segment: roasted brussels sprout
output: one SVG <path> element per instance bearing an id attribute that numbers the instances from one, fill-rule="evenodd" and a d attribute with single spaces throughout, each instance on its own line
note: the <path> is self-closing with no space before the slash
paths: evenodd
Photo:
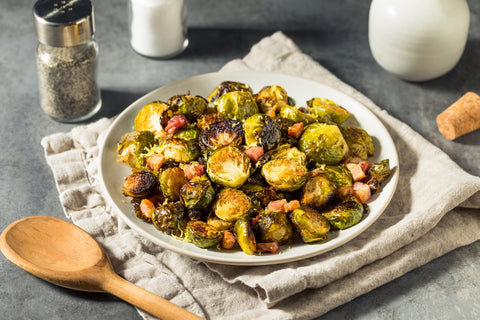
<path id="1" fill-rule="evenodd" d="M 149 196 L 154 193 L 158 190 L 158 180 L 156 176 L 151 172 L 147 170 L 141 170 L 132 173 L 126 177 L 124 182 L 123 189 L 124 194 L 136 198 L 144 198 Z"/>
<path id="2" fill-rule="evenodd" d="M 294 191 L 302 187 L 306 180 L 308 175 L 308 171 L 306 167 L 297 161 L 288 159 L 275 159 L 267 162 L 262 166 L 261 173 L 267 182 L 267 183 L 282 191 Z"/>
<path id="3" fill-rule="evenodd" d="M 243 252 L 247 254 L 252 255 L 257 251 L 257 244 L 256 240 L 251 224 L 251 218 L 247 215 L 243 215 L 235 221 L 234 229 L 234 233 L 237 239 L 239 245 Z"/>
<path id="4" fill-rule="evenodd" d="M 220 97 L 214 102 L 217 112 L 224 118 L 236 120 L 243 121 L 250 116 L 259 112 L 258 107 L 255 102 L 251 93 L 246 91 L 233 91 L 225 94 Z"/>
<path id="5" fill-rule="evenodd" d="M 289 242 L 293 236 L 293 227 L 290 221 L 285 213 L 281 212 L 263 212 L 260 216 L 256 226 L 259 233 L 259 237 L 262 242 L 272 242 L 276 241 L 280 244 L 284 244 Z"/>
<path id="6" fill-rule="evenodd" d="M 279 117 L 283 118 L 288 119 L 294 122 L 303 122 L 305 125 L 310 124 L 316 122 L 316 119 L 312 115 L 305 112 L 294 106 L 286 105 L 284 105 L 280 107 Z"/>
<path id="7" fill-rule="evenodd" d="M 200 156 L 201 152 L 200 148 L 196 140 L 188 140 L 188 141 L 172 138 L 174 139 L 170 139 L 161 141 L 157 147 L 152 148 L 151 152 L 162 154 L 165 158 L 166 161 L 171 161 L 181 163 L 187 163 L 196 160 Z"/>
<path id="8" fill-rule="evenodd" d="M 205 113 L 199 116 L 196 121 L 196 127 L 201 130 L 203 130 L 207 128 L 212 124 L 223 120 L 222 116 L 217 112 L 213 112 L 215 113 Z"/>
<path id="9" fill-rule="evenodd" d="M 229 92 L 236 91 L 245 91 L 250 93 L 253 94 L 253 89 L 252 91 L 251 87 L 246 84 L 240 82 L 230 81 L 224 81 L 218 85 L 210 94 L 207 98 L 208 102 L 213 102 L 223 95 Z"/>
<path id="10" fill-rule="evenodd" d="M 187 126 L 189 127 L 178 129 L 180 130 L 175 131 L 173 138 L 182 140 L 187 141 L 194 140 L 198 140 L 200 133 L 196 126 L 192 125 Z"/>
<path id="11" fill-rule="evenodd" d="M 246 154 L 237 148 L 232 146 L 227 146 L 216 150 L 211 154 L 207 161 L 207 174 L 212 181 L 221 185 L 234 188 L 240 187 L 248 178 L 251 172 L 251 164 L 250 160 Z"/>
<path id="12" fill-rule="evenodd" d="M 143 165 L 136 162 L 142 153 L 148 152 L 148 149 L 154 145 L 155 141 L 155 137 L 153 133 L 149 131 L 134 131 L 123 135 L 117 148 L 117 152 L 121 161 L 127 164 L 132 168 L 136 167 L 140 167 Z"/>
<path id="13" fill-rule="evenodd" d="M 262 88 L 255 96 L 255 100 L 258 106 L 262 113 L 269 113 L 270 109 L 277 108 L 283 105 L 288 104 L 288 95 L 286 91 L 282 86 L 276 85 L 267 86 Z"/>
<path id="14" fill-rule="evenodd" d="M 348 146 L 338 126 L 321 123 L 314 123 L 305 127 L 305 129 L 298 142 L 298 146 L 299 150 L 305 153 L 308 158 L 318 163 L 330 164 L 331 165 L 337 164 L 344 158 L 348 151 Z"/>
<path id="15" fill-rule="evenodd" d="M 328 239 L 327 238 L 327 235 L 331 227 L 329 223 L 326 218 L 319 213 L 313 209 L 309 207 L 302 207 L 292 211 L 290 214 L 290 218 L 293 224 L 302 237 L 302 239 L 305 243 L 309 243 Z"/>
<path id="16" fill-rule="evenodd" d="M 222 239 L 223 234 L 212 226 L 203 221 L 195 220 L 197 221 L 188 221 L 186 229 L 186 239 L 190 241 L 198 247 L 203 248 L 207 248 L 215 246 L 219 244 Z"/>
<path id="17" fill-rule="evenodd" d="M 219 218 L 212 212 L 208 215 L 207 219 L 207 223 L 212 226 L 217 230 L 222 231 L 228 230 L 232 230 L 235 223 L 235 221 L 226 221 Z"/>
<path id="18" fill-rule="evenodd" d="M 390 175 L 391 171 L 389 163 L 389 159 L 385 159 L 377 163 L 372 164 L 372 165 L 367 172 L 366 177 L 366 182 L 370 187 L 371 191 L 374 192 L 378 191 L 381 185 Z"/>
<path id="19" fill-rule="evenodd" d="M 214 150 L 228 145 L 233 146 L 238 146 L 242 143 L 243 139 L 243 129 L 242 124 L 238 121 L 230 119 L 223 119 L 211 124 L 207 127 L 202 130 L 199 139 L 199 144 L 201 149 L 207 149 Z"/>
<path id="20" fill-rule="evenodd" d="M 298 148 L 294 147 L 292 147 L 288 144 L 284 144 L 284 145 L 279 146 L 272 155 L 270 159 L 272 160 L 277 159 L 287 159 L 296 161 L 302 165 L 307 167 L 307 158 L 304 152 L 301 152 Z"/>
<path id="21" fill-rule="evenodd" d="M 329 165 L 325 166 L 322 166 L 321 170 L 322 170 L 328 179 L 333 185 L 336 188 L 349 186 L 353 186 L 353 179 L 351 174 L 349 170 L 345 166 L 341 165 Z"/>
<path id="22" fill-rule="evenodd" d="M 171 202 L 157 206 L 152 216 L 152 222 L 155 227 L 161 231 L 173 235 L 178 236 L 182 235 L 185 230 L 186 225 L 188 220 L 185 210 L 183 206 L 180 202 Z"/>
<path id="23" fill-rule="evenodd" d="M 192 96 L 188 94 L 183 95 L 177 95 L 170 98 L 167 102 L 168 104 L 173 105 L 177 107 L 177 112 L 183 114 L 191 121 L 195 120 L 197 117 L 206 112 L 208 104 L 207 100 L 200 96 Z"/>
<path id="24" fill-rule="evenodd" d="M 258 146 L 262 146 L 265 151 L 275 148 L 277 144 L 281 137 L 281 133 L 280 128 L 276 121 L 272 117 L 259 113 L 257 113 L 247 118 L 244 123 L 245 140 L 245 144 L 249 147 Z"/>
<path id="25" fill-rule="evenodd" d="M 355 196 L 351 195 L 346 195 L 343 200 L 332 209 L 328 211 L 321 213 L 329 222 L 334 228 L 343 230 L 352 226 L 358 223 L 362 219 L 364 211 L 364 207 L 362 203 Z"/>
<path id="26" fill-rule="evenodd" d="M 180 198 L 180 189 L 184 184 L 188 182 L 188 180 L 185 176 L 184 171 L 178 167 L 171 167 L 162 171 L 160 178 L 160 186 L 164 196 L 172 201 L 178 201 Z"/>
<path id="27" fill-rule="evenodd" d="M 252 208 L 252 204 L 250 199 L 245 193 L 240 190 L 226 187 L 219 192 L 216 200 L 213 206 L 213 210 L 216 216 L 223 220 L 228 221 L 235 221 L 241 216 L 247 213 Z"/>
<path id="28" fill-rule="evenodd" d="M 337 124 L 342 124 L 350 118 L 351 114 L 349 111 L 338 105 L 334 102 L 328 99 L 324 98 L 314 98 L 306 102 L 310 108 L 310 112 L 314 117 L 323 122 L 333 122 Z"/>
<path id="29" fill-rule="evenodd" d="M 375 151 L 373 141 L 370 135 L 363 129 L 358 127 L 350 126 L 344 126 L 341 130 L 347 144 L 349 148 L 348 157 L 354 157 L 359 158 L 365 160 L 370 156 L 374 155 Z"/>
<path id="30" fill-rule="evenodd" d="M 165 127 L 169 117 L 167 116 L 171 111 L 171 106 L 161 101 L 154 101 L 144 106 L 137 114 L 134 121 L 134 125 L 135 131 L 151 131 L 156 135 L 162 133 L 164 127 Z"/>
<path id="31" fill-rule="evenodd" d="M 209 179 L 204 175 L 202 176 L 197 176 L 193 178 L 189 181 L 183 184 L 180 189 L 180 198 L 185 207 L 190 209 L 199 210 L 203 210 L 207 208 L 212 202 L 215 196 L 215 192 L 213 187 Z"/>
<path id="32" fill-rule="evenodd" d="M 313 170 L 309 175 L 303 187 L 302 192 L 302 196 L 301 201 L 302 205 L 311 207 L 317 210 L 320 210 L 334 197 L 336 188 L 329 180 L 323 172 L 319 170 Z"/>

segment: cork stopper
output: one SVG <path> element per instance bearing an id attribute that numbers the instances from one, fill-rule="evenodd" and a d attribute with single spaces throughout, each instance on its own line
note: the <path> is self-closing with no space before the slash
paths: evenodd
<path id="1" fill-rule="evenodd" d="M 473 92 L 468 92 L 437 116 L 436 120 L 438 129 L 444 137 L 450 140 L 453 140 L 457 138 L 480 128 L 480 96 Z"/>

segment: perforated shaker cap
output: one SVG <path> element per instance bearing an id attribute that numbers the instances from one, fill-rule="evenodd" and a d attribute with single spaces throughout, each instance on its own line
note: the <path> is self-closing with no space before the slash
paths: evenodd
<path id="1" fill-rule="evenodd" d="M 94 33 L 94 12 L 91 0 L 40 0 L 35 3 L 33 10 L 34 20 L 36 35 L 39 41 L 44 44 L 57 47 L 69 47 L 78 45 L 84 43 L 90 39 Z"/>

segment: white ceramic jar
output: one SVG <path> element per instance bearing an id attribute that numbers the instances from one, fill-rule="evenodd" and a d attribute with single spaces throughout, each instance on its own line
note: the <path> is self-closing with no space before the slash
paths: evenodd
<path id="1" fill-rule="evenodd" d="M 468 35 L 470 14 L 468 5 L 466 0 L 372 0 L 369 15 L 369 43 L 374 58 L 381 67 L 402 79 L 410 81 L 426 81 L 442 76 L 453 68 L 459 60 L 464 50 Z"/>

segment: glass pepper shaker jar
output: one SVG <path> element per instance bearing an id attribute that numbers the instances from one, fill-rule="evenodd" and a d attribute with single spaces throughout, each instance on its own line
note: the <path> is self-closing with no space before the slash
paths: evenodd
<path id="1" fill-rule="evenodd" d="M 94 12 L 91 0 L 39 0 L 34 4 L 33 12 L 36 35 L 39 42 L 36 50 L 40 104 L 44 112 L 55 120 L 63 122 L 77 122 L 85 120 L 97 113 L 101 106 L 101 98 L 97 80 L 97 65 L 98 47 L 94 38 Z"/>

